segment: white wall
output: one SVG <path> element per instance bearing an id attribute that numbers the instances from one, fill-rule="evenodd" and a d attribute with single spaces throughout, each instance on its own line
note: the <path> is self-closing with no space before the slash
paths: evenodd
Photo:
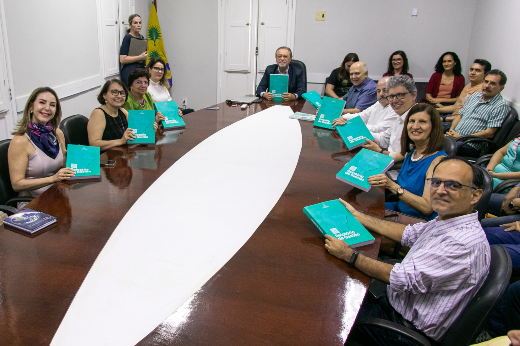
<path id="1" fill-rule="evenodd" d="M 481 58 L 486 59 L 491 62 L 493 68 L 501 69 L 507 75 L 508 80 L 503 93 L 504 98 L 514 103 L 517 110 L 520 110 L 520 65 L 517 60 L 520 54 L 520 46 L 518 38 L 518 34 L 520 31 L 520 23 L 517 18 L 520 13 L 520 2 L 512 0 L 488 1 L 480 0 L 477 3 L 476 11 L 466 66 L 469 66 L 475 58 Z"/>

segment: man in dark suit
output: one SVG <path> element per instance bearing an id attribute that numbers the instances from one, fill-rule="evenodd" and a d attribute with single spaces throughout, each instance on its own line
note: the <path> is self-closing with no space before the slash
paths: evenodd
<path id="1" fill-rule="evenodd" d="M 288 101 L 298 99 L 302 94 L 306 92 L 306 86 L 304 82 L 303 71 L 295 66 L 289 66 L 292 58 L 292 52 L 289 48 L 284 46 L 277 49 L 275 54 L 276 64 L 270 65 L 267 67 L 256 91 L 257 96 L 262 97 L 268 100 L 272 100 L 274 96 L 273 94 L 269 92 L 270 76 L 272 74 L 289 74 L 288 93 L 284 93 L 282 97 L 284 101 Z"/>

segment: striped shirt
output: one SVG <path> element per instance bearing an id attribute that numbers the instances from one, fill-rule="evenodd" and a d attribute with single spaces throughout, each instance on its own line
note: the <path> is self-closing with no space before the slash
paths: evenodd
<path id="1" fill-rule="evenodd" d="M 462 118 L 454 130 L 462 136 L 469 135 L 486 130 L 488 128 L 496 128 L 501 127 L 503 121 L 510 109 L 500 93 L 491 99 L 486 101 L 482 101 L 482 92 L 474 92 L 469 98 L 463 108 L 459 112 Z"/>
<path id="2" fill-rule="evenodd" d="M 490 248 L 483 230 L 478 220 L 477 213 L 473 213 L 442 221 L 435 219 L 426 223 L 421 223 L 406 227 L 402 237 L 402 245 L 412 247 L 402 262 L 394 266 L 390 274 L 390 284 L 387 289 L 387 294 L 390 304 L 407 320 L 413 323 L 415 327 L 433 339 L 439 341 L 475 294 L 482 285 L 489 272 L 489 266 L 491 257 Z"/>

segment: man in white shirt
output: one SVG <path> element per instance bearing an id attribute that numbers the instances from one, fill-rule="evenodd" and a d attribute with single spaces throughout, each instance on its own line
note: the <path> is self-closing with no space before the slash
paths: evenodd
<path id="1" fill-rule="evenodd" d="M 386 88 L 387 82 L 391 77 L 383 77 L 377 84 L 377 102 L 362 112 L 353 114 L 345 114 L 333 121 L 333 126 L 346 124 L 347 120 L 351 119 L 357 116 L 361 117 L 361 118 L 371 133 L 373 134 L 385 131 L 393 125 L 399 117 L 388 103 Z"/>
<path id="2" fill-rule="evenodd" d="M 417 95 L 417 90 L 413 79 L 405 75 L 392 76 L 387 83 L 386 88 L 390 105 L 398 116 L 396 121 L 388 128 L 382 132 L 374 134 L 374 141 L 367 140 L 367 144 L 363 145 L 363 148 L 382 153 L 386 155 L 393 156 L 401 151 L 401 137 L 405 120 L 409 110 L 415 103 Z M 387 147 L 387 150 L 382 149 Z"/>

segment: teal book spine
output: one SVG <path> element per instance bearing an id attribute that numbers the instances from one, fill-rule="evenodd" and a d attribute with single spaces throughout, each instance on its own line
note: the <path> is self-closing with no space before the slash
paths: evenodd
<path id="1" fill-rule="evenodd" d="M 363 148 L 337 173 L 336 178 L 342 181 L 358 188 L 364 191 L 369 191 L 372 187 L 368 182 L 367 178 L 374 175 L 385 173 L 394 163 L 393 158 L 392 157 Z"/>
<path id="2" fill-rule="evenodd" d="M 273 100 L 281 101 L 282 100 L 282 94 L 288 92 L 288 81 L 289 77 L 288 75 L 276 74 L 271 74 L 270 77 L 270 91 L 274 96 Z"/>
<path id="3" fill-rule="evenodd" d="M 301 95 L 302 97 L 310 103 L 316 108 L 320 108 L 322 103 L 322 98 L 320 94 L 317 94 L 319 93 L 315 91 L 311 91 Z"/>
<path id="4" fill-rule="evenodd" d="M 333 121 L 341 116 L 346 102 L 343 100 L 328 97 L 324 96 L 322 101 L 322 105 L 319 109 L 318 113 L 314 122 L 314 126 L 319 127 L 325 128 L 331 130 L 333 129 L 332 125 Z"/>
<path id="5" fill-rule="evenodd" d="M 335 128 L 341 137 L 348 149 L 351 150 L 356 148 L 366 143 L 366 139 L 374 140 L 373 136 L 359 115 L 347 121 L 346 125 L 336 126 Z"/>
<path id="6" fill-rule="evenodd" d="M 333 200 L 309 206 L 303 208 L 303 211 L 306 215 L 320 231 L 324 235 L 329 235 L 338 239 L 345 241 L 349 246 L 353 248 L 366 245 L 373 243 L 375 239 L 368 231 L 346 208 L 339 200 Z"/>
<path id="7" fill-rule="evenodd" d="M 155 110 L 129 110 L 128 121 L 128 127 L 132 129 L 135 135 L 135 139 L 132 141 L 127 141 L 128 144 L 155 144 L 155 130 L 153 126 L 155 119 Z"/>
<path id="8" fill-rule="evenodd" d="M 182 117 L 179 116 L 178 111 L 178 107 L 175 101 L 166 101 L 162 102 L 155 102 L 154 107 L 156 111 L 162 113 L 166 119 L 161 121 L 164 129 L 172 129 L 185 127 L 185 123 Z"/>
<path id="9" fill-rule="evenodd" d="M 75 170 L 75 176 L 71 178 L 71 180 L 80 179 L 100 178 L 100 148 L 98 147 L 87 146 L 68 144 L 67 148 L 66 167 Z"/>

